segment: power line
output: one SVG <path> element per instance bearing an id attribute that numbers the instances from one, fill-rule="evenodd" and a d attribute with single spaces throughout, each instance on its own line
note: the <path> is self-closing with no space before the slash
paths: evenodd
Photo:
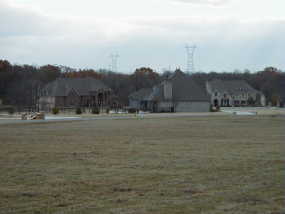
<path id="1" fill-rule="evenodd" d="M 194 57 L 195 49 L 197 48 L 196 45 L 191 46 L 187 45 L 185 46 L 186 50 L 187 58 L 186 68 L 186 72 L 189 74 L 193 73 L 195 72 L 194 61 Z"/>

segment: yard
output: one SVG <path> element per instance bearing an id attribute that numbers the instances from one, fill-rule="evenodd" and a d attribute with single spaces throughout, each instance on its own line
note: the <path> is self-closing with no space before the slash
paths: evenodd
<path id="1" fill-rule="evenodd" d="M 76 213 L 88 214 L 99 213 L 149 214 L 201 213 L 206 214 L 243 213 L 285 214 L 285 116 L 274 115 L 248 116 L 220 115 L 220 116 L 130 119 L 109 120 L 75 121 L 17 124 L 0 124 L 0 214 L 20 213 L 24 214 L 57 213 L 55 214 Z"/>

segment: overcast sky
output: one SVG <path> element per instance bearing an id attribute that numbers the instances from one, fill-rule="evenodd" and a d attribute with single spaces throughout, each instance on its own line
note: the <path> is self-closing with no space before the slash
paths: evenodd
<path id="1" fill-rule="evenodd" d="M 33 0 L 0 0 L 0 59 L 6 59 L 13 63 L 41 65 L 46 64 L 53 64 L 64 65 L 77 68 L 109 68 L 111 61 L 110 54 L 119 53 L 118 68 L 119 72 L 132 72 L 136 67 L 147 66 L 159 71 L 169 68 L 174 69 L 178 67 L 185 70 L 186 64 L 186 44 L 196 44 L 195 63 L 196 70 L 209 71 L 232 71 L 236 69 L 242 70 L 247 68 L 253 71 L 260 70 L 268 66 L 273 66 L 285 71 L 285 0 L 162 0 Z"/>

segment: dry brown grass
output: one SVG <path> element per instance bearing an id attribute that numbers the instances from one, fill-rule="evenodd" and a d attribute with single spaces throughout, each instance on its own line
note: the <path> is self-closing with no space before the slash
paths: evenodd
<path id="1" fill-rule="evenodd" d="M 206 213 L 210 214 L 233 213 L 284 213 L 285 189 L 284 163 L 285 121 L 284 116 L 271 117 L 267 116 L 249 117 L 219 116 L 215 117 L 152 119 L 107 120 L 0 125 L 0 214 L 19 213 L 132 213 L 138 214 L 155 213 L 171 214 L 178 213 Z"/>

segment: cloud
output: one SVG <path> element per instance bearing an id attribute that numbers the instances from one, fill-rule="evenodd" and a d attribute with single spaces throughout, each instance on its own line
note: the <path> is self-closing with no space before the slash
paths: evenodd
<path id="1" fill-rule="evenodd" d="M 171 66 L 184 68 L 185 64 L 185 52 L 184 47 L 186 43 L 194 43 L 198 46 L 195 58 L 195 63 L 198 70 L 232 70 L 236 68 L 247 68 L 252 69 L 261 68 L 271 65 L 284 69 L 284 62 L 281 58 L 285 43 L 283 36 L 285 32 L 285 20 L 264 19 L 250 20 L 238 20 L 233 18 L 192 16 L 150 17 L 129 17 L 115 19 L 88 17 L 51 17 L 34 10 L 14 7 L 7 4 L 0 3 L 0 59 L 5 58 L 15 63 L 42 64 L 61 64 L 80 68 L 89 67 L 99 68 L 108 67 L 110 61 L 109 54 L 117 51 L 121 56 L 119 60 L 119 67 L 121 71 L 131 71 L 140 66 L 148 66 L 158 69 Z"/>
<path id="2" fill-rule="evenodd" d="M 32 34 L 45 34 L 48 32 L 52 31 L 56 31 L 53 26 L 55 26 L 55 23 L 52 23 L 48 18 L 33 11 L 29 11 L 23 10 L 19 8 L 14 8 L 4 2 L 0 2 L 0 12 L 1 16 L 0 23 L 0 36 L 16 36 L 27 35 L 31 33 L 31 32 L 35 32 Z"/>
<path id="3" fill-rule="evenodd" d="M 225 5 L 225 4 L 229 3 L 230 0 L 173 0 L 173 1 L 192 4 L 202 5 L 217 6 Z"/>

